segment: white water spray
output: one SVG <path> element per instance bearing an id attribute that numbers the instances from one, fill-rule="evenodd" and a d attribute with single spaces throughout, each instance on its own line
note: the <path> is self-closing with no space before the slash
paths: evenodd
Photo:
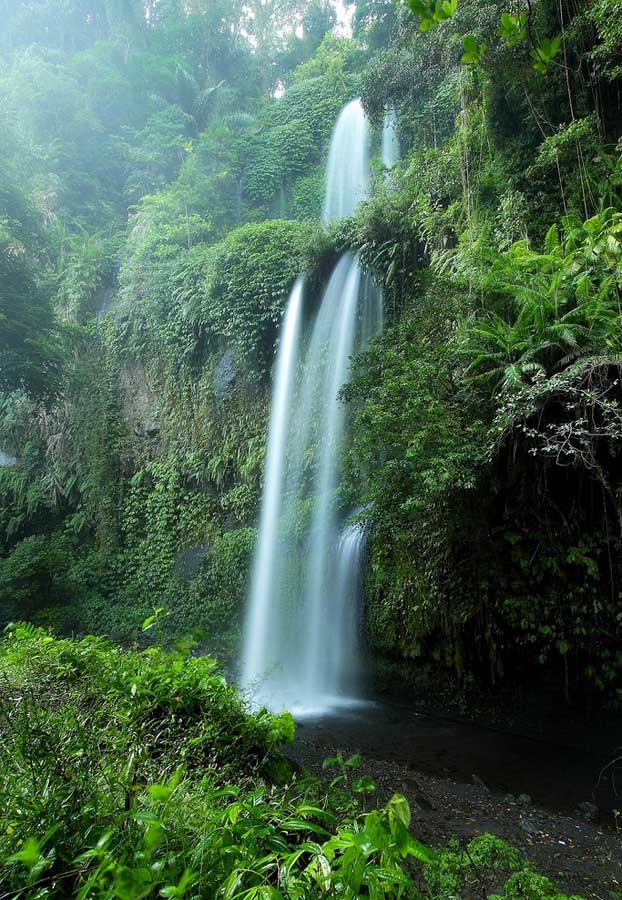
<path id="1" fill-rule="evenodd" d="M 400 158 L 400 146 L 396 131 L 397 119 L 395 110 L 392 106 L 387 109 L 385 114 L 382 135 L 382 161 L 385 167 L 390 170 L 396 164 Z"/>
<path id="2" fill-rule="evenodd" d="M 359 664 L 358 611 L 360 544 L 348 527 L 340 536 L 338 495 L 342 453 L 347 430 L 346 408 L 338 394 L 349 377 L 351 355 L 360 351 L 382 326 L 382 295 L 351 252 L 343 255 L 331 275 L 314 322 L 307 351 L 298 353 L 297 287 L 292 293 L 283 325 L 283 334 L 275 376 L 258 541 L 251 584 L 240 679 L 255 703 L 263 703 L 273 709 L 289 708 L 300 715 L 319 713 L 340 704 L 354 702 Z M 369 193 L 368 144 L 369 127 L 359 99 L 345 106 L 334 129 L 329 156 L 324 217 L 327 221 L 352 212 Z"/>
<path id="3" fill-rule="evenodd" d="M 326 177 L 326 191 L 322 217 L 324 221 L 330 221 L 351 215 L 362 201 L 368 199 L 370 190 L 369 163 L 369 125 L 359 98 L 349 102 L 343 109 L 339 116 L 333 131 L 329 152 Z"/>

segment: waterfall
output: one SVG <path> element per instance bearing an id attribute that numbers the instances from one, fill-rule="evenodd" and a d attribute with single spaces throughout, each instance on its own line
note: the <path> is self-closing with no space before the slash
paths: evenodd
<path id="1" fill-rule="evenodd" d="M 252 576 L 243 660 L 243 683 L 250 684 L 267 670 L 267 665 L 278 653 L 280 647 L 273 645 L 279 636 L 273 621 L 275 611 L 271 604 L 273 584 L 277 579 L 279 526 L 285 487 L 285 458 L 287 434 L 292 412 L 292 386 L 298 358 L 298 348 L 303 299 L 303 279 L 298 277 L 289 299 L 282 327 L 274 381 L 261 512 L 257 545 Z"/>
<path id="2" fill-rule="evenodd" d="M 360 523 L 356 522 L 343 527 L 338 541 L 336 555 L 334 598 L 332 624 L 325 649 L 326 661 L 326 678 L 329 683 L 343 685 L 348 693 L 355 692 L 359 685 L 361 675 L 359 634 L 360 630 L 361 599 L 360 594 L 361 569 L 364 547 L 364 531 Z"/>
<path id="3" fill-rule="evenodd" d="M 0 467 L 11 467 L 17 465 L 17 458 L 13 455 L 0 450 Z"/>
<path id="4" fill-rule="evenodd" d="M 358 595 L 361 529 L 350 525 L 340 533 L 339 489 L 342 453 L 347 434 L 347 411 L 338 394 L 349 378 L 350 360 L 382 327 L 382 294 L 351 252 L 338 260 L 322 296 L 306 348 L 299 340 L 303 283 L 297 281 L 287 306 L 275 374 L 258 540 L 251 580 L 242 657 L 241 682 L 255 703 L 263 703 L 273 709 L 288 707 L 300 715 L 320 712 L 356 697 L 356 674 L 359 670 Z M 369 193 L 368 124 L 359 99 L 346 105 L 333 130 L 328 164 L 324 218 L 328 220 L 351 213 Z"/>
<path id="5" fill-rule="evenodd" d="M 98 310 L 97 315 L 97 320 L 101 321 L 108 312 L 113 295 L 113 288 L 109 286 L 105 288 L 103 294 L 102 301 Z"/>
<path id="6" fill-rule="evenodd" d="M 400 158 L 400 148 L 396 130 L 397 119 L 395 109 L 391 106 L 385 112 L 382 136 L 382 162 L 387 169 L 391 169 Z"/>
<path id="7" fill-rule="evenodd" d="M 340 114 L 334 128 L 329 151 L 326 178 L 326 191 L 322 217 L 325 222 L 341 218 L 353 213 L 361 201 L 369 198 L 370 182 L 368 157 L 369 153 L 369 124 L 364 112 L 360 99 L 354 99 L 347 104 Z"/>

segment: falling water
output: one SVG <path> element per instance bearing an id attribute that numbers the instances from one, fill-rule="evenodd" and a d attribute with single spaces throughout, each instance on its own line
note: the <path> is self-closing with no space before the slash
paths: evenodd
<path id="1" fill-rule="evenodd" d="M 113 296 L 113 289 L 111 286 L 107 286 L 103 293 L 102 301 L 97 313 L 97 320 L 101 321 L 108 312 Z"/>
<path id="2" fill-rule="evenodd" d="M 364 546 L 364 529 L 359 522 L 344 526 L 338 540 L 336 556 L 334 598 L 331 628 L 328 632 L 325 650 L 326 662 L 326 679 L 328 683 L 342 685 L 349 694 L 356 692 L 362 674 L 360 660 L 361 571 Z"/>
<path id="3" fill-rule="evenodd" d="M 275 376 L 261 517 L 247 614 L 241 680 L 256 702 L 309 714 L 352 700 L 358 653 L 358 568 L 355 535 L 348 528 L 340 534 L 339 486 L 341 458 L 347 431 L 346 408 L 338 396 L 349 377 L 350 360 L 382 326 L 382 296 L 370 277 L 362 272 L 357 256 L 346 252 L 337 263 L 324 292 L 305 351 L 298 349 L 301 285 L 296 285 L 288 305 Z M 361 199 L 369 195 L 368 127 L 360 101 L 355 99 L 342 112 L 334 129 L 329 157 L 324 219 L 330 219 L 353 212 Z"/>
<path id="4" fill-rule="evenodd" d="M 0 450 L 0 467 L 11 467 L 17 465 L 17 458 L 13 455 Z"/>
<path id="5" fill-rule="evenodd" d="M 291 293 L 283 323 L 274 381 L 263 494 L 257 546 L 252 577 L 244 654 L 243 683 L 250 684 L 266 671 L 266 663 L 273 655 L 274 631 L 270 628 L 274 610 L 270 607 L 277 565 L 278 529 L 283 500 L 285 456 L 288 425 L 291 419 L 292 388 L 297 361 L 303 297 L 303 279 L 299 276 Z"/>
<path id="6" fill-rule="evenodd" d="M 385 112 L 382 136 L 382 162 L 387 169 L 391 169 L 400 158 L 400 148 L 396 130 L 397 119 L 395 109 L 391 106 Z"/>
<path id="7" fill-rule="evenodd" d="M 324 221 L 329 221 L 353 214 L 360 202 L 368 198 L 370 187 L 368 155 L 369 137 L 369 124 L 364 112 L 360 99 L 354 99 L 347 104 L 340 114 L 334 128 L 328 158 L 326 180 L 326 191 L 322 217 Z"/>

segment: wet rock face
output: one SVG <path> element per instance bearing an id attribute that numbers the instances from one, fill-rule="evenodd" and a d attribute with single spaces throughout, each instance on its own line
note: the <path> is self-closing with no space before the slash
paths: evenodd
<path id="1" fill-rule="evenodd" d="M 188 581 L 195 577 L 199 571 L 203 560 L 209 548 L 205 546 L 197 546 L 184 548 L 178 551 L 175 557 L 174 568 L 174 575 L 181 580 Z"/>
<path id="2" fill-rule="evenodd" d="M 120 384 L 123 407 L 123 417 L 138 438 L 156 437 L 160 430 L 158 419 L 158 407 L 157 398 L 148 381 L 144 367 L 140 363 L 132 362 L 121 371 Z"/>
<path id="3" fill-rule="evenodd" d="M 17 464 L 17 459 L 16 457 L 1 450 L 0 451 L 0 467 L 9 467 L 13 466 Z"/>
<path id="4" fill-rule="evenodd" d="M 228 348 L 220 358 L 215 368 L 213 378 L 213 387 L 214 393 L 219 399 L 227 395 L 235 382 L 238 368 L 235 353 L 232 348 Z"/>
<path id="5" fill-rule="evenodd" d="M 155 437 L 159 434 L 161 429 L 158 423 L 153 422 L 145 424 L 139 424 L 134 427 L 134 432 L 137 437 L 146 438 L 151 438 Z"/>

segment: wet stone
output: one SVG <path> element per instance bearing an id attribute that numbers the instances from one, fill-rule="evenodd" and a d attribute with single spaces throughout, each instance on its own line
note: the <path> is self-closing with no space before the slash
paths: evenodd
<path id="1" fill-rule="evenodd" d="M 213 378 L 213 386 L 214 394 L 220 399 L 227 395 L 236 380 L 237 374 L 237 360 L 233 349 L 227 349 L 220 358 L 215 368 Z"/>
<path id="2" fill-rule="evenodd" d="M 519 827 L 528 834 L 532 836 L 538 834 L 538 829 L 534 822 L 529 819 L 525 818 L 521 818 L 519 823 Z"/>
<path id="3" fill-rule="evenodd" d="M 579 803 L 576 809 L 576 816 L 586 821 L 593 821 L 599 816 L 599 809 L 597 805 L 589 801 L 584 801 Z"/>
<path id="4" fill-rule="evenodd" d="M 414 795 L 414 799 L 415 803 L 423 810 L 427 812 L 433 811 L 435 808 L 426 796 L 420 792 Z"/>
<path id="5" fill-rule="evenodd" d="M 490 793 L 490 789 L 486 783 L 476 774 L 472 774 L 472 783 L 484 790 L 485 792 Z"/>

